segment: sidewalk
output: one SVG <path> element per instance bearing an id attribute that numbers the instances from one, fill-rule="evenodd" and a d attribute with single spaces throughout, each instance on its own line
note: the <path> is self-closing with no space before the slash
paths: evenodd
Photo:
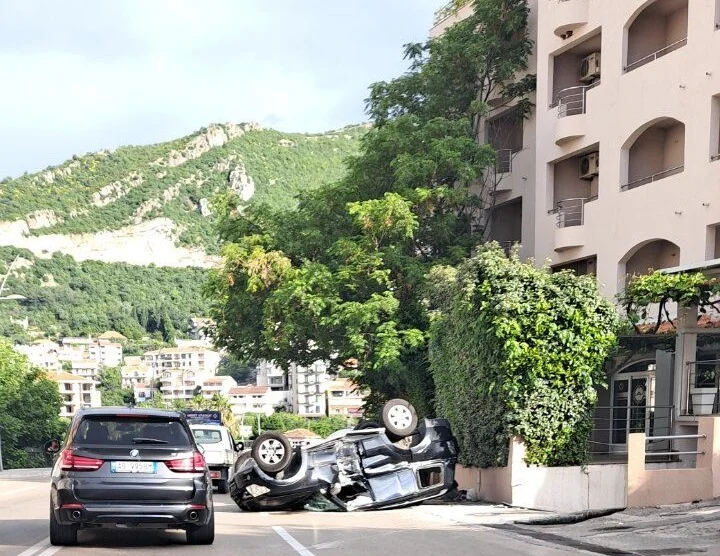
<path id="1" fill-rule="evenodd" d="M 596 554 L 662 556 L 693 554 L 720 555 L 720 499 L 699 503 L 624 510 L 609 515 L 588 519 L 575 523 L 558 524 L 558 522 L 578 520 L 578 515 L 563 515 L 482 503 L 460 503 L 448 505 L 423 505 L 419 509 L 426 515 L 468 526 L 481 526 L 499 529 L 511 534 L 535 539 Z M 555 523 L 544 525 L 537 522 Z"/>
<path id="2" fill-rule="evenodd" d="M 50 478 L 51 468 L 33 468 L 31 469 L 13 469 L 0 472 L 0 480 L 23 480 L 45 478 Z"/>

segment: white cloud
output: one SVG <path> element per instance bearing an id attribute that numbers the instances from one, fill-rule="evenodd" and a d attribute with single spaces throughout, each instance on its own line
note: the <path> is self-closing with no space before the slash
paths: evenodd
<path id="1" fill-rule="evenodd" d="M 61 162 L 72 154 L 130 143 L 149 143 L 176 138 L 214 121 L 260 121 L 286 131 L 321 131 L 362 120 L 367 84 L 399 74 L 405 66 L 401 58 L 401 43 L 424 38 L 436 0 L 398 0 L 388 3 L 381 0 L 345 4 L 323 0 L 277 0 L 272 5 L 260 0 L 205 0 L 129 0 L 117 3 L 70 1 L 63 3 L 12 3 L 0 25 L 0 175 L 14 175 Z"/>

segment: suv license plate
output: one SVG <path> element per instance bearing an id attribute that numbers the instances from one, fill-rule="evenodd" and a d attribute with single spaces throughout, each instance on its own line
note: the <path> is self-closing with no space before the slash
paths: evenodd
<path id="1" fill-rule="evenodd" d="M 113 461 L 111 464 L 111 472 L 116 473 L 143 473 L 152 474 L 157 473 L 157 462 L 133 461 Z"/>

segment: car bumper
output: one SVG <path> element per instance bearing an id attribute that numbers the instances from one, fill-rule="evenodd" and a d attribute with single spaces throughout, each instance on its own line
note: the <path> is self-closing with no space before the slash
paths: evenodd
<path id="1" fill-rule="evenodd" d="M 54 509 L 58 520 L 62 525 L 102 526 L 108 527 L 125 525 L 136 527 L 161 528 L 184 528 L 191 525 L 203 525 L 207 523 L 211 514 L 211 510 L 205 506 L 188 504 L 176 505 L 139 505 L 79 504 L 72 507 L 63 506 Z"/>
<path id="2" fill-rule="evenodd" d="M 51 494 L 51 507 L 58 522 L 64 525 L 78 524 L 84 526 L 111 526 L 134 525 L 155 528 L 184 528 L 191 525 L 203 525 L 207 523 L 212 513 L 212 490 L 196 489 L 192 499 L 179 501 L 171 500 L 167 501 L 83 500 L 76 497 L 71 486 L 71 481 L 60 481 L 60 485 L 66 485 L 70 488 L 53 488 Z"/>

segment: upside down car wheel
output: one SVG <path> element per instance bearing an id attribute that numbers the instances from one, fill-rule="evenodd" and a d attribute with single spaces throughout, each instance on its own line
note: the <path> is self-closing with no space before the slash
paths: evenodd
<path id="1" fill-rule="evenodd" d="M 381 417 L 382 423 L 386 430 L 386 433 L 391 440 L 398 440 L 413 434 L 418 424 L 418 419 L 415 408 L 408 401 L 401 399 L 392 399 L 383 406 Z"/>
<path id="2" fill-rule="evenodd" d="M 280 432 L 269 431 L 262 434 L 253 442 L 252 451 L 252 456 L 261 470 L 267 473 L 276 473 L 281 471 L 289 465 L 292 457 L 292 446 L 288 438 Z"/>

